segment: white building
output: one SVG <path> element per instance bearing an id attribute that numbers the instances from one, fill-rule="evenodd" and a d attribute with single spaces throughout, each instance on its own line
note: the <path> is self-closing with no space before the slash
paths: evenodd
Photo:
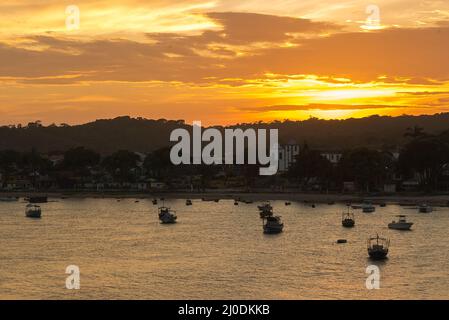
<path id="1" fill-rule="evenodd" d="M 330 162 L 333 164 L 338 164 L 342 157 L 342 153 L 336 152 L 321 152 L 321 155 L 325 158 Z"/>
<path id="2" fill-rule="evenodd" d="M 300 151 L 300 146 L 297 144 L 293 143 L 289 143 L 289 144 L 279 146 L 279 161 L 278 172 L 286 172 L 295 161 L 296 163 L 296 157 L 299 155 Z"/>

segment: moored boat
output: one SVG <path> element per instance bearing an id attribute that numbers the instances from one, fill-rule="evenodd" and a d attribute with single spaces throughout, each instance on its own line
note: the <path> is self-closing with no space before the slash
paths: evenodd
<path id="1" fill-rule="evenodd" d="M 264 219 L 263 230 L 265 234 L 274 234 L 281 233 L 283 230 L 284 225 L 281 221 L 281 217 L 279 216 L 271 216 Z"/>
<path id="2" fill-rule="evenodd" d="M 370 237 L 367 242 L 367 247 L 368 253 L 371 259 L 376 260 L 381 260 L 386 258 L 388 254 L 389 250 L 390 240 L 386 238 L 380 237 L 377 235 L 374 237 Z"/>
<path id="3" fill-rule="evenodd" d="M 419 212 L 422 213 L 430 213 L 434 210 L 433 209 L 430 205 L 425 204 L 421 204 L 419 207 Z"/>
<path id="4" fill-rule="evenodd" d="M 388 228 L 398 230 L 410 230 L 410 229 L 414 223 L 410 222 L 407 222 L 406 217 L 405 215 L 398 215 L 398 221 L 392 221 L 392 222 L 388 224 Z"/>
<path id="5" fill-rule="evenodd" d="M 26 217 L 33 218 L 41 218 L 41 207 L 37 205 L 33 204 L 28 204 L 26 207 L 25 213 Z"/>
<path id="6" fill-rule="evenodd" d="M 362 211 L 365 213 L 370 213 L 375 212 L 376 209 L 375 206 L 370 203 L 363 203 L 362 206 Z"/>
<path id="7" fill-rule="evenodd" d="M 160 207 L 159 210 L 159 218 L 162 224 L 172 224 L 176 223 L 177 217 L 174 212 L 170 208 L 166 207 Z"/>
<path id="8" fill-rule="evenodd" d="M 349 212 L 349 210 L 348 208 L 348 212 L 342 214 L 342 226 L 347 228 L 351 228 L 355 226 L 355 218 L 353 213 Z"/>

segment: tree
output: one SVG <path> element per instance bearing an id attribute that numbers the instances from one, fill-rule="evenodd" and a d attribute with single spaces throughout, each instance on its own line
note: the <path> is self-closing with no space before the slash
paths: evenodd
<path id="1" fill-rule="evenodd" d="M 7 171 L 11 170 L 12 166 L 16 166 L 20 164 L 21 160 L 21 155 L 19 152 L 12 150 L 4 150 L 0 151 L 0 169 Z"/>
<path id="2" fill-rule="evenodd" d="M 139 156 L 133 152 L 125 150 L 120 150 L 108 156 L 103 160 L 102 164 L 111 174 L 122 182 L 128 181 L 132 181 L 136 178 L 132 171 L 137 168 L 137 161 L 139 160 Z"/>
<path id="3" fill-rule="evenodd" d="M 318 178 L 322 181 L 327 181 L 331 174 L 332 169 L 332 165 L 327 159 L 323 157 L 319 151 L 311 150 L 307 147 L 304 147 L 298 156 L 297 155 L 296 161 L 289 169 L 288 176 L 293 177 L 299 179 L 305 188 L 306 188 L 312 178 Z"/>
<path id="4" fill-rule="evenodd" d="M 69 150 L 64 153 L 63 167 L 70 169 L 86 171 L 87 167 L 95 166 L 99 164 L 101 158 L 99 154 L 91 150 L 86 149 L 83 147 L 76 147 L 78 148 L 73 148 Z"/>
<path id="5" fill-rule="evenodd" d="M 162 148 L 154 151 L 145 158 L 143 166 L 147 171 L 151 173 L 151 175 L 158 178 L 169 174 L 170 170 L 173 166 L 170 159 L 170 148 Z"/>
<path id="6" fill-rule="evenodd" d="M 347 181 L 349 180 L 357 183 L 357 185 L 368 192 L 374 187 L 379 186 L 386 176 L 390 166 L 389 159 L 383 154 L 375 150 L 370 150 L 366 148 L 357 148 L 344 153 L 338 165 L 338 169 L 343 179 Z"/>
<path id="7" fill-rule="evenodd" d="M 52 167 L 52 162 L 47 159 L 43 158 L 34 148 L 29 152 L 26 152 L 22 154 L 21 159 L 21 165 L 24 170 L 29 173 L 33 173 L 33 175 L 36 171 L 40 172 L 44 172 L 48 170 Z"/>
<path id="8" fill-rule="evenodd" d="M 430 189 L 438 187 L 438 182 L 445 165 L 449 162 L 449 143 L 442 139 L 443 135 L 436 137 L 431 136 L 423 138 L 418 138 L 413 140 L 406 145 L 399 158 L 399 167 L 403 173 L 408 174 L 415 172 L 419 174 L 421 184 Z"/>

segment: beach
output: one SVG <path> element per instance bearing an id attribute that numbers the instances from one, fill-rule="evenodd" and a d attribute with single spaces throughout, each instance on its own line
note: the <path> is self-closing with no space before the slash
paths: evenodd
<path id="1" fill-rule="evenodd" d="M 433 193 L 429 194 L 419 193 L 372 194 L 340 193 L 313 193 L 291 192 L 247 192 L 219 190 L 208 190 L 207 192 L 157 191 L 150 191 L 140 192 L 134 191 L 113 190 L 109 191 L 98 192 L 90 191 L 31 191 L 1 192 L 0 197 L 15 197 L 24 198 L 35 195 L 45 195 L 51 198 L 135 198 L 140 198 L 193 199 L 205 199 L 209 200 L 222 199 L 232 199 L 244 201 L 256 201 L 279 200 L 302 202 L 321 203 L 329 203 L 333 202 L 344 203 L 360 203 L 366 201 L 371 202 L 374 204 L 385 203 L 389 204 L 414 205 L 425 203 L 445 207 L 449 205 L 449 193 Z"/>

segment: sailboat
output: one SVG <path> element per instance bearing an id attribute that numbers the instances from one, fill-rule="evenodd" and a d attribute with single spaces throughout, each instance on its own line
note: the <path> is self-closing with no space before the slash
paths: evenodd
<path id="1" fill-rule="evenodd" d="M 376 237 L 370 237 L 367 242 L 367 247 L 368 253 L 371 259 L 376 260 L 381 260 L 386 258 L 388 254 L 389 250 L 390 240 L 386 238 L 380 237 L 377 233 Z"/>
<path id="2" fill-rule="evenodd" d="M 343 227 L 350 228 L 354 227 L 355 225 L 355 221 L 354 214 L 349 211 L 349 206 L 348 208 L 348 212 L 342 214 L 342 223 Z"/>

